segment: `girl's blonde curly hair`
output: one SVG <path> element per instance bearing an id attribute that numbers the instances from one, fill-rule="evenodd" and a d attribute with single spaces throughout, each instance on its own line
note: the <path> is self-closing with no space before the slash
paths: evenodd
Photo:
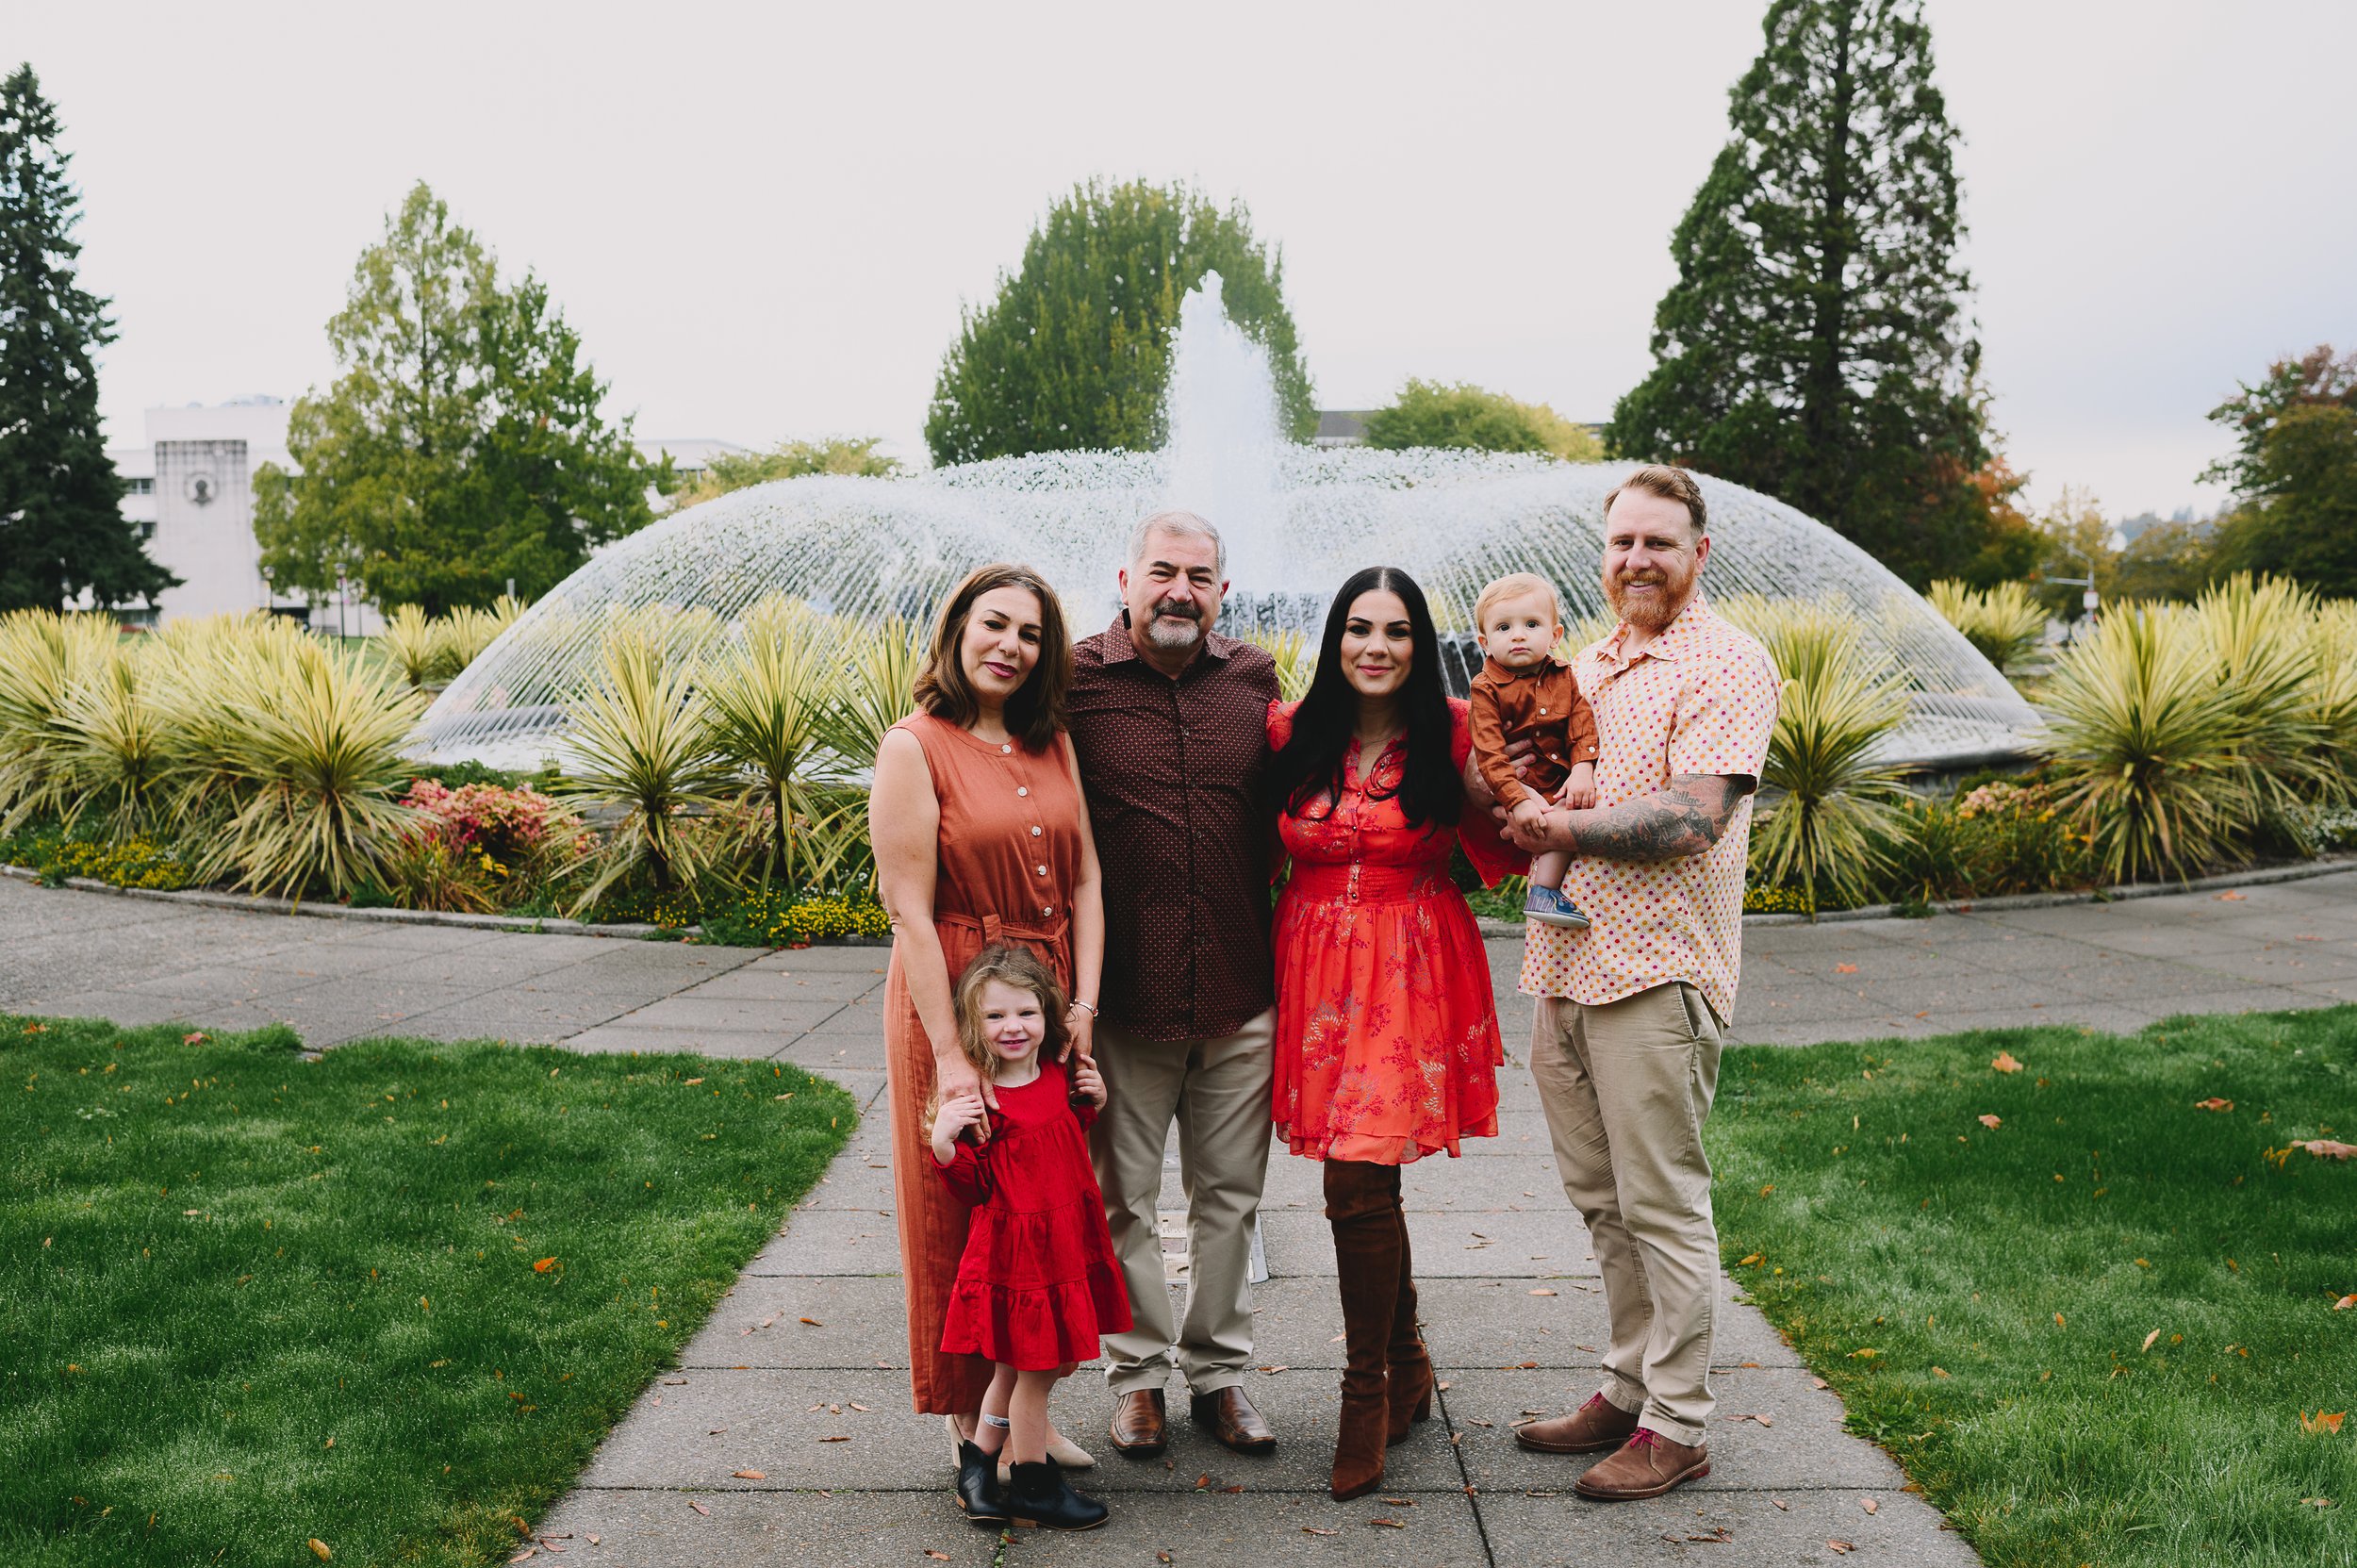
<path id="1" fill-rule="evenodd" d="M 960 977 L 952 996 L 960 1052 L 986 1082 L 995 1080 L 998 1061 L 984 1035 L 981 999 L 982 988 L 993 981 L 1030 993 L 1040 1001 L 1046 1031 L 1038 1054 L 1044 1068 L 1063 1055 L 1070 1038 L 1063 987 L 1050 967 L 1027 948 L 1000 942 L 985 948 Z M 923 1113 L 924 1136 L 930 1138 L 942 1097 L 938 1081 Z"/>

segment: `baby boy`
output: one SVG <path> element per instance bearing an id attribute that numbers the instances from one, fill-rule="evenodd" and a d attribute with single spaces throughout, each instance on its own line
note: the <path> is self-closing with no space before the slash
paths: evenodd
<path id="1" fill-rule="evenodd" d="M 1475 602 L 1476 638 L 1485 655 L 1484 668 L 1472 680 L 1469 697 L 1471 736 L 1477 766 L 1495 797 L 1518 824 L 1536 825 L 1553 801 L 1579 810 L 1596 802 L 1597 730 L 1591 710 L 1577 689 L 1572 670 L 1550 652 L 1563 634 L 1555 589 L 1542 577 L 1516 572 L 1488 584 Z M 1561 927 L 1586 927 L 1590 921 L 1560 890 L 1570 858 L 1559 851 L 1534 858 L 1525 913 L 1527 919 Z M 1510 742 L 1529 741 L 1527 783 L 1506 753 Z"/>

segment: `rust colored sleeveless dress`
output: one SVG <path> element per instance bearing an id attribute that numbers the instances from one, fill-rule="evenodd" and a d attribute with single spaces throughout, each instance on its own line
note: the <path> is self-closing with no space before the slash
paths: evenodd
<path id="1" fill-rule="evenodd" d="M 918 714 L 895 726 L 913 734 L 922 746 L 940 810 L 933 916 L 951 986 L 984 946 L 996 941 L 1020 943 L 1043 958 L 1068 989 L 1071 982 L 1070 901 L 1081 865 L 1081 804 L 1061 741 L 1045 753 L 1031 753 L 1019 743 L 990 743 L 944 719 Z M 896 941 L 886 982 L 884 1029 L 896 1204 L 907 1308 L 914 1403 L 919 1413 L 969 1414 L 978 1410 L 994 1368 L 986 1358 L 941 1351 L 945 1323 L 966 1240 L 969 1211 L 939 1179 L 920 1124 L 935 1081 L 933 1050 L 910 997 L 900 948 Z"/>

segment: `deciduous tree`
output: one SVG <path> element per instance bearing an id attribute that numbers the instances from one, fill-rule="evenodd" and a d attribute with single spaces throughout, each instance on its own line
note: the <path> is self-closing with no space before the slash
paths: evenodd
<path id="1" fill-rule="evenodd" d="M 1181 301 L 1210 272 L 1221 274 L 1228 316 L 1269 351 L 1283 425 L 1295 439 L 1309 439 L 1316 424 L 1312 395 L 1283 295 L 1281 251 L 1256 241 L 1241 201 L 1223 211 L 1189 187 L 1090 182 L 1052 206 L 1029 240 L 1015 272 L 1002 274 L 991 305 L 966 311 L 959 337 L 946 355 L 926 423 L 926 439 L 936 463 L 950 464 L 1032 452 L 1158 447 L 1166 432 L 1163 400 Z"/>
<path id="2" fill-rule="evenodd" d="M 2330 345 L 2320 345 L 2302 356 L 2277 360 L 2257 385 L 2243 385 L 2209 417 L 2235 432 L 2238 451 L 2207 470 L 2203 477 L 2230 482 L 2237 491 L 2237 505 L 2219 524 L 2217 556 L 2220 568 L 2287 574 L 2328 595 L 2357 595 L 2357 352 L 2336 356 Z"/>
<path id="3" fill-rule="evenodd" d="M 65 608 L 86 591 L 102 607 L 148 601 L 179 581 L 148 557 L 135 527 L 120 511 L 124 487 L 104 448 L 93 353 L 115 338 L 105 301 L 79 284 L 78 194 L 65 176 L 71 156 L 59 149 L 60 121 L 27 63 L 0 82 L 0 611 L 28 607 Z"/>
<path id="4" fill-rule="evenodd" d="M 526 599 L 543 594 L 585 560 L 589 550 L 650 521 L 646 487 L 657 475 L 632 448 L 630 417 L 608 423 L 600 411 L 608 389 L 584 357 L 581 343 L 535 273 L 503 285 L 493 255 L 420 182 L 357 264 L 344 308 L 328 323 L 329 342 L 342 372 L 328 392 L 299 398 L 290 415 L 289 451 L 300 471 L 287 475 L 267 465 L 257 475 L 255 528 L 265 569 L 280 591 L 331 592 L 340 576 L 355 576 L 377 605 L 418 603 L 434 612 L 492 602 L 509 585 Z"/>
<path id="5" fill-rule="evenodd" d="M 1466 383 L 1449 385 L 1410 378 L 1391 404 L 1371 414 L 1365 421 L 1365 444 L 1380 449 L 1457 448 L 1506 453 L 1545 453 L 1567 461 L 1595 461 L 1603 457 L 1603 444 L 1590 429 L 1566 419 L 1546 404 L 1529 404 Z"/>

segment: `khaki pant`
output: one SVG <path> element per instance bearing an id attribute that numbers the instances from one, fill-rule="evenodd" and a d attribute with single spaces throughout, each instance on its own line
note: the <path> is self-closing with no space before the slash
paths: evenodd
<path id="1" fill-rule="evenodd" d="M 1713 1101 L 1722 1048 L 1720 1024 L 1698 989 L 1673 981 L 1611 1003 L 1591 1006 L 1558 998 L 1539 999 L 1530 1060 L 1564 1190 L 1588 1224 L 1603 1279 L 1610 1326 L 1602 1392 L 1609 1402 L 1673 1443 L 1701 1444 L 1715 1400 L 1707 1382 L 1720 1262 L 1701 1128 Z"/>
<path id="2" fill-rule="evenodd" d="M 1251 1362 L 1253 1344 L 1249 1271 L 1250 1240 L 1271 1152 L 1271 1090 L 1275 1014 L 1272 1008 L 1231 1036 L 1172 1042 L 1143 1039 L 1104 1021 L 1096 1030 L 1095 1056 L 1108 1087 L 1108 1105 L 1090 1131 L 1092 1157 L 1130 1301 L 1134 1328 L 1103 1340 L 1109 1386 L 1115 1395 L 1163 1387 L 1175 1363 L 1195 1394 L 1205 1394 L 1240 1383 Z M 1178 1129 L 1182 1183 L 1188 1199 L 1190 1286 L 1184 1325 L 1174 1326 L 1156 1217 L 1166 1144 L 1174 1118 Z"/>

